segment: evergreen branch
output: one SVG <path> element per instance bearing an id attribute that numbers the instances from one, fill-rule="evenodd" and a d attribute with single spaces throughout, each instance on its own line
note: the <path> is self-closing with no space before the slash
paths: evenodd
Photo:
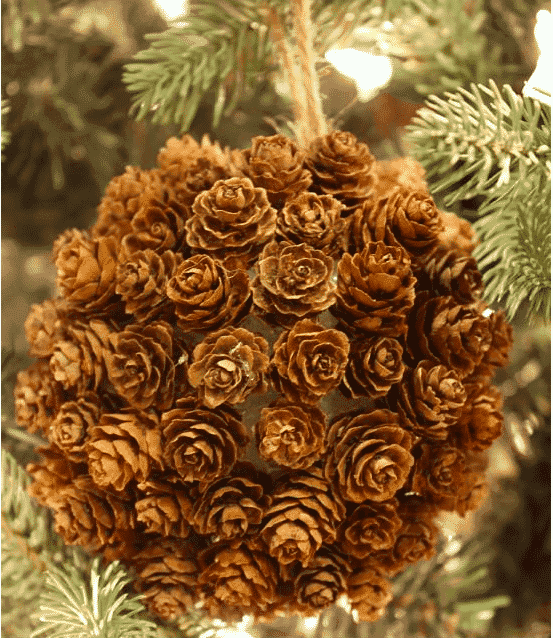
<path id="1" fill-rule="evenodd" d="M 42 625 L 32 633 L 32 638 L 40 636 L 45 633 L 51 638 L 89 638 L 93 636 L 100 638 L 160 638 L 155 623 L 137 616 L 145 611 L 138 597 L 129 597 L 124 591 L 131 582 L 126 573 L 118 561 L 110 563 L 105 570 L 100 571 L 101 557 L 96 557 L 90 566 L 90 582 L 85 582 L 82 572 L 70 564 L 63 568 L 51 567 L 47 574 L 45 590 L 41 593 L 38 617 Z"/>
<path id="2" fill-rule="evenodd" d="M 525 179 L 529 167 L 536 166 L 545 172 L 550 172 L 550 108 L 536 100 L 517 95 L 508 84 L 503 87 L 504 98 L 496 84 L 490 79 L 489 86 L 471 84 L 471 91 L 462 88 L 456 93 L 446 93 L 447 100 L 433 95 L 407 128 L 407 141 L 413 145 L 413 155 L 425 166 L 434 194 L 449 189 L 454 189 L 445 199 L 446 205 L 483 194 L 489 194 L 511 180 L 513 175 L 518 179 Z"/>

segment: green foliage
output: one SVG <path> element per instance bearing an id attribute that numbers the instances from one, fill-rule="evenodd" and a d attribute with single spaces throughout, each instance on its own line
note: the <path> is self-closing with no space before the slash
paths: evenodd
<path id="1" fill-rule="evenodd" d="M 42 22 L 50 13 L 51 9 L 49 0 L 2 0 L 2 41 L 11 51 L 16 53 L 23 50 L 26 31 Z"/>
<path id="2" fill-rule="evenodd" d="M 475 252 L 487 286 L 486 297 L 489 302 L 500 301 L 505 303 L 510 320 L 524 303 L 528 302 L 527 311 L 532 318 L 550 319 L 550 292 L 551 144 L 551 107 L 536 100 L 518 95 L 506 84 L 501 91 L 491 80 L 488 86 L 471 84 L 471 91 L 461 88 L 457 93 L 445 93 L 446 99 L 432 95 L 408 128 L 407 139 L 414 155 L 425 167 L 432 192 L 438 194 L 446 192 L 444 199 L 446 205 L 476 197 L 483 198 L 474 225 L 481 241 Z"/>
<path id="3" fill-rule="evenodd" d="M 47 574 L 45 587 L 40 597 L 38 617 L 42 624 L 32 634 L 33 638 L 46 634 L 51 638 L 89 638 L 93 636 L 99 638 L 160 638 L 155 623 L 138 616 L 145 610 L 137 597 L 129 597 L 125 591 L 131 581 L 118 561 L 112 562 L 104 570 L 100 570 L 100 556 L 91 563 L 89 581 L 85 581 L 83 573 L 72 565 L 67 565 L 62 568 L 51 567 Z"/>

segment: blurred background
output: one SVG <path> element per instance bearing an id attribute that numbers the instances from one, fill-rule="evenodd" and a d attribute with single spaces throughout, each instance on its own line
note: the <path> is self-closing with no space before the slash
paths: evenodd
<path id="1" fill-rule="evenodd" d="M 24 464 L 31 457 L 14 433 L 12 388 L 17 371 L 28 365 L 23 325 L 30 306 L 54 294 L 55 272 L 50 257 L 51 243 L 65 228 L 87 228 L 93 221 L 102 193 L 111 178 L 124 172 L 126 164 L 151 169 L 158 151 L 168 137 L 179 134 L 179 128 L 135 121 L 128 115 L 132 99 L 122 80 L 123 66 L 149 44 L 144 35 L 164 31 L 172 19 L 186 20 L 186 3 L 157 0 L 2 0 L 2 105 L 3 156 L 2 161 L 2 443 Z M 324 110 L 338 128 L 353 132 L 380 160 L 410 154 L 404 130 L 427 96 L 493 78 L 498 85 L 509 84 L 519 94 L 536 67 L 541 50 L 534 36 L 538 11 L 550 11 L 550 4 L 535 0 L 442 0 L 431 13 L 423 2 L 411 2 L 408 14 L 393 21 L 381 21 L 378 2 L 365 27 L 356 29 L 347 47 L 328 52 L 321 66 Z M 487 635 L 509 638 L 550 635 L 550 325 L 529 325 L 523 316 L 515 318 L 515 342 L 511 364 L 495 378 L 505 397 L 505 432 L 491 451 L 490 495 L 481 511 L 467 518 L 444 520 L 445 529 L 466 540 L 487 538 L 492 548 L 481 596 L 509 596 L 510 604 L 498 608 L 493 618 L 485 617 Z M 246 88 L 235 110 L 212 129 L 212 112 L 216 94 L 208 91 L 202 99 L 189 131 L 198 141 L 205 132 L 224 146 L 246 148 L 254 135 L 271 135 L 291 112 L 290 99 L 276 63 L 259 74 L 254 88 Z M 308 625 L 293 624 L 255 629 L 259 636 L 313 635 Z M 456 212 L 469 218 L 479 202 L 466 201 Z M 3 628 L 3 636 L 15 635 L 9 627 Z"/>

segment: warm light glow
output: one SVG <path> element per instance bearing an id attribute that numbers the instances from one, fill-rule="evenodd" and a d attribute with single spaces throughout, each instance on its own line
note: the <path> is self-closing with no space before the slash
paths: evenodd
<path id="1" fill-rule="evenodd" d="M 375 96 L 380 89 L 387 85 L 392 76 L 393 67 L 390 59 L 385 56 L 378 56 L 351 48 L 345 49 L 336 49 L 328 51 L 324 57 L 341 73 L 353 79 L 357 85 L 358 99 L 362 102 L 366 102 Z"/>
<path id="2" fill-rule="evenodd" d="M 159 9 L 164 18 L 168 21 L 174 20 L 176 18 L 185 14 L 187 9 L 187 0 L 154 0 L 154 3 Z"/>
<path id="3" fill-rule="evenodd" d="M 318 616 L 315 616 L 311 617 L 307 617 L 302 619 L 302 623 L 304 628 L 307 632 L 310 632 L 316 628 L 319 620 Z"/>
<path id="4" fill-rule="evenodd" d="M 535 35 L 540 53 L 536 68 L 523 89 L 523 94 L 534 98 L 551 105 L 552 81 L 551 69 L 549 66 L 551 55 L 553 52 L 552 40 L 551 35 L 553 28 L 551 12 L 545 10 L 541 10 L 537 12 L 536 20 Z M 548 97 L 536 89 L 541 89 L 550 93 Z"/>

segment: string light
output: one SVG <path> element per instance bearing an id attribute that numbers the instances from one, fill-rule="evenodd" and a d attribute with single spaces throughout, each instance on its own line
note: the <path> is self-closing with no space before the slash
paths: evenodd
<path id="1" fill-rule="evenodd" d="M 154 3 L 158 8 L 160 12 L 167 21 L 172 21 L 176 18 L 184 15 L 187 10 L 187 0 L 154 0 Z"/>
<path id="2" fill-rule="evenodd" d="M 535 70 L 523 88 L 523 94 L 529 97 L 532 97 L 550 105 L 551 107 L 551 70 L 548 65 L 553 49 L 551 41 L 551 33 L 553 26 L 551 12 L 544 10 L 539 10 L 536 16 L 535 36 L 540 53 Z M 549 95 L 544 95 L 543 91 L 547 91 Z"/>
<path id="3" fill-rule="evenodd" d="M 388 84 L 392 76 L 393 68 L 390 58 L 376 55 L 350 48 L 343 49 L 332 49 L 325 54 L 325 58 L 341 73 L 354 80 L 357 88 L 359 101 L 366 102 L 375 96 L 379 90 Z"/>

